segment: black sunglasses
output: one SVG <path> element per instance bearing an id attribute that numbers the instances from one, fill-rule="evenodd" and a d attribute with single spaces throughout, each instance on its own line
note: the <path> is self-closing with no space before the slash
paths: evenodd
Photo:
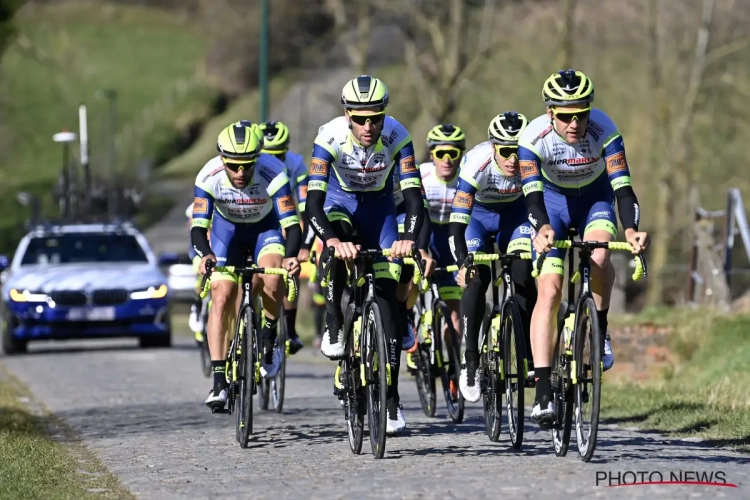
<path id="1" fill-rule="evenodd" d="M 252 161 L 253 162 L 241 163 L 230 163 L 224 162 L 224 166 L 233 172 L 237 172 L 241 170 L 248 171 L 254 167 L 256 162 Z"/>
<path id="2" fill-rule="evenodd" d="M 585 110 L 587 111 L 582 111 L 569 113 L 561 112 L 552 112 L 557 119 L 566 124 L 572 122 L 574 118 L 580 122 L 584 121 L 588 119 L 590 114 L 590 110 Z"/>
<path id="3" fill-rule="evenodd" d="M 349 115 L 352 122 L 357 124 L 361 126 L 365 125 L 368 120 L 374 125 L 378 125 L 383 121 L 385 117 L 385 113 L 377 113 L 379 114 L 367 115 L 363 115 L 351 114 Z"/>

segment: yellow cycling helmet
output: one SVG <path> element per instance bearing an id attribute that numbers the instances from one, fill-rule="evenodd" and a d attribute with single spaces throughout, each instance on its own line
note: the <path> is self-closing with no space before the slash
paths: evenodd
<path id="1" fill-rule="evenodd" d="M 378 79 L 368 75 L 362 75 L 350 81 L 342 88 L 341 103 L 345 110 L 366 108 L 381 107 L 383 111 L 387 107 L 389 100 L 388 88 Z"/>
<path id="2" fill-rule="evenodd" d="M 427 135 L 427 144 L 429 149 L 442 145 L 454 146 L 464 151 L 466 144 L 465 135 L 461 128 L 449 123 L 439 125 L 432 128 Z"/>
<path id="3" fill-rule="evenodd" d="M 217 142 L 217 149 L 220 155 L 226 160 L 230 160 L 230 163 L 245 163 L 255 161 L 260 154 L 263 146 L 263 136 L 258 125 L 245 120 L 234 123 L 227 127 L 219 134 Z"/>
<path id="4" fill-rule="evenodd" d="M 277 121 L 268 121 L 259 126 L 263 134 L 263 146 L 262 153 L 277 154 L 284 153 L 288 150 L 290 138 L 290 133 L 288 128 L 284 123 Z"/>
<path id="5" fill-rule="evenodd" d="M 521 134 L 528 124 L 527 118 L 522 114 L 510 111 L 497 115 L 490 123 L 488 129 L 488 137 L 491 142 L 498 145 L 511 146 L 517 145 Z"/>
<path id="6" fill-rule="evenodd" d="M 594 88 L 593 83 L 584 73 L 571 69 L 555 72 L 546 80 L 543 86 L 543 95 L 544 103 L 548 106 L 565 106 L 579 104 L 590 104 L 594 99 Z"/>

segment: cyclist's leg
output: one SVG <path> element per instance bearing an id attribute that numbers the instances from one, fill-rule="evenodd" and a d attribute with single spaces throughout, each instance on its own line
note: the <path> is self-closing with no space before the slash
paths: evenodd
<path id="1" fill-rule="evenodd" d="M 209 349 L 212 361 L 213 379 L 213 389 L 205 403 L 212 407 L 223 407 L 227 400 L 227 384 L 225 372 L 227 349 L 227 340 L 230 336 L 236 320 L 235 300 L 237 291 L 237 278 L 232 274 L 213 272 L 210 285 L 212 300 L 212 307 L 207 326 Z M 243 231 L 232 223 L 220 217 L 215 218 L 210 244 L 220 266 L 235 265 L 240 265 L 242 261 L 242 235 L 237 233 Z"/>
<path id="2" fill-rule="evenodd" d="M 548 422 L 554 418 L 550 380 L 552 357 L 557 330 L 557 316 L 562 294 L 565 249 L 552 249 L 547 255 L 537 281 L 537 301 L 531 317 L 531 348 L 533 356 L 536 386 L 536 396 L 531 418 L 537 422 Z M 571 224 L 566 197 L 549 191 L 544 191 L 545 203 L 552 228 L 556 239 L 566 239 Z M 532 228 L 531 239 L 536 236 Z M 532 254 L 535 260 L 537 255 L 532 249 Z"/>
<path id="3" fill-rule="evenodd" d="M 413 319 L 410 313 L 409 300 L 412 289 L 412 279 L 414 274 L 414 270 L 413 266 L 403 266 L 402 268 L 397 291 L 399 314 L 401 322 L 403 339 L 401 348 L 410 354 L 414 352 L 417 346 L 413 324 Z M 405 213 L 397 215 L 399 238 L 402 238 L 405 217 Z"/>
<path id="4" fill-rule="evenodd" d="M 321 352 L 329 358 L 338 358 L 344 355 L 345 342 L 343 338 L 343 315 L 341 306 L 343 294 L 346 285 L 348 273 L 346 263 L 339 259 L 334 259 L 330 267 L 330 279 L 326 293 L 326 324 L 321 345 Z M 348 200 L 342 200 L 342 203 L 337 203 L 327 207 L 328 218 L 333 228 L 335 237 L 342 241 L 352 241 L 353 228 L 351 212 L 344 204 Z M 328 260 L 328 251 L 326 247 L 322 253 L 321 257 L 324 262 Z M 330 202 L 327 198 L 326 205 Z"/>
<path id="5" fill-rule="evenodd" d="M 611 293 L 615 278 L 615 271 L 610 259 L 610 252 L 605 249 L 595 249 L 591 258 L 591 284 L 593 295 L 597 308 L 597 313 L 600 329 L 605 338 L 604 345 L 603 364 L 605 372 L 613 366 L 614 358 L 608 333 L 608 315 Z M 617 225 L 616 216 L 612 200 L 605 200 L 594 203 L 590 208 L 579 220 L 579 230 L 583 235 L 584 240 L 591 241 L 615 241 L 617 234 Z"/>
<path id="6" fill-rule="evenodd" d="M 260 332 L 263 356 L 260 370 L 263 377 L 272 378 L 277 374 L 281 364 L 280 352 L 273 347 L 277 336 L 277 326 L 284 302 L 285 290 L 283 278 L 278 275 L 264 275 L 259 276 L 263 286 L 260 293 L 262 305 Z M 254 261 L 259 267 L 276 268 L 281 267 L 285 249 L 283 238 L 279 229 L 270 229 L 257 234 L 254 252 Z"/>
<path id="7" fill-rule="evenodd" d="M 484 314 L 486 301 L 485 296 L 491 281 L 491 268 L 489 263 L 484 262 L 476 264 L 476 274 L 471 279 L 467 279 L 467 286 L 462 295 L 460 310 L 461 314 L 462 332 L 466 345 L 464 354 L 465 364 L 462 368 L 459 380 L 460 389 L 466 400 L 472 402 L 478 401 L 481 394 L 479 380 L 479 339 L 480 327 Z M 468 226 L 465 233 L 468 251 L 472 253 L 492 253 L 492 242 L 494 242 L 494 234 L 499 230 L 499 215 L 480 206 L 475 206 Z"/>

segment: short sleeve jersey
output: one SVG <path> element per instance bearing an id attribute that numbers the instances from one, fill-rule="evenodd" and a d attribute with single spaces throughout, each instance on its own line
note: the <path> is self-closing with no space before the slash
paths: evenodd
<path id="1" fill-rule="evenodd" d="M 446 181 L 441 180 L 437 175 L 435 165 L 431 162 L 420 164 L 420 171 L 431 223 L 441 225 L 448 224 L 450 220 L 451 208 L 459 182 L 459 173 L 457 172 L 453 179 Z"/>
<path id="2" fill-rule="evenodd" d="M 305 210 L 305 206 L 308 187 L 308 170 L 303 156 L 299 154 L 287 151 L 284 162 L 292 191 L 295 192 L 298 204 L 298 210 L 301 212 Z"/>
<path id="3" fill-rule="evenodd" d="M 230 222 L 238 224 L 249 224 L 261 222 L 274 211 L 282 229 L 299 223 L 299 219 L 284 165 L 281 161 L 270 155 L 261 154 L 254 167 L 253 177 L 242 189 L 234 188 L 225 172 L 221 157 L 215 157 L 202 168 L 195 181 L 195 197 L 193 207 L 193 226 L 208 228 L 215 209 L 220 216 Z"/>
<path id="4" fill-rule="evenodd" d="M 568 144 L 554 130 L 549 118 L 546 114 L 534 119 L 524 131 L 519 140 L 519 160 L 524 193 L 527 194 L 546 189 L 570 196 L 583 196 L 592 191 L 602 189 L 598 182 L 606 168 L 609 180 L 613 189 L 631 185 L 630 173 L 626 160 L 623 140 L 613 121 L 602 110 L 592 109 L 585 134 L 581 140 L 574 144 Z"/>

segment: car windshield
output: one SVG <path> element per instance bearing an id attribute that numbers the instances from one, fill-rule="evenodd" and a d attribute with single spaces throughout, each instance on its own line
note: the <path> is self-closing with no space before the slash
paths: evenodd
<path id="1" fill-rule="evenodd" d="M 148 262 L 145 252 L 135 237 L 127 234 L 101 233 L 76 233 L 31 238 L 20 265 L 81 263 L 88 262 Z"/>

